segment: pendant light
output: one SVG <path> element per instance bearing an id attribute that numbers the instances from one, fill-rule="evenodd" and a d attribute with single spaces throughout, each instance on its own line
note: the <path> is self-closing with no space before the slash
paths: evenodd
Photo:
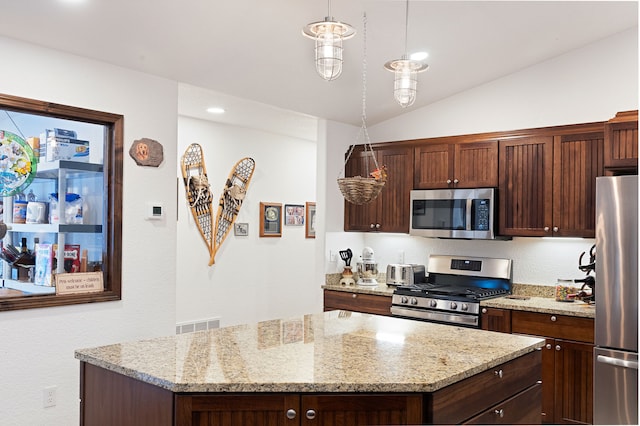
<path id="1" fill-rule="evenodd" d="M 328 0 L 328 13 L 324 21 L 314 22 L 305 26 L 302 31 L 303 35 L 315 40 L 315 59 L 316 69 L 319 75 L 325 80 L 330 81 L 339 77 L 342 71 L 343 53 L 342 41 L 353 37 L 356 32 L 354 28 L 348 24 L 337 21 L 331 16 L 330 0 Z"/>
<path id="2" fill-rule="evenodd" d="M 399 59 L 389 61 L 384 65 L 387 70 L 394 72 L 394 99 L 404 108 L 411 106 L 415 102 L 417 89 L 417 73 L 425 71 L 429 66 L 421 61 L 410 59 L 407 50 L 408 19 L 409 13 L 409 0 L 406 0 L 405 40 L 405 54 Z"/>

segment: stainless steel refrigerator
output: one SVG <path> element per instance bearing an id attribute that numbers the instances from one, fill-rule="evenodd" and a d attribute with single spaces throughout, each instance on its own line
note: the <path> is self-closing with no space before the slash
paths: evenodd
<path id="1" fill-rule="evenodd" d="M 594 362 L 594 424 L 638 424 L 638 181 L 637 176 L 614 176 L 596 178 L 596 283 L 595 287 L 596 303 Z"/>

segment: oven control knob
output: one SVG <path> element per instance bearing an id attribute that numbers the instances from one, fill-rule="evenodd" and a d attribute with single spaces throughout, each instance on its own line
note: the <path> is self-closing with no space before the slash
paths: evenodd
<path id="1" fill-rule="evenodd" d="M 412 297 L 410 301 L 410 302 L 412 305 L 416 305 L 418 304 L 418 300 L 416 298 Z"/>
<path id="2" fill-rule="evenodd" d="M 401 303 L 403 304 L 407 304 L 408 302 L 408 298 L 406 296 L 402 296 L 401 299 Z"/>
<path id="3" fill-rule="evenodd" d="M 433 308 L 435 308 L 437 305 L 437 301 L 433 299 L 431 299 L 429 303 L 429 306 Z"/>
<path id="4" fill-rule="evenodd" d="M 457 310 L 457 303 L 455 302 L 451 302 L 450 306 L 451 310 Z"/>
<path id="5" fill-rule="evenodd" d="M 464 311 L 468 311 L 468 305 L 467 303 L 463 303 L 461 306 L 461 310 Z"/>

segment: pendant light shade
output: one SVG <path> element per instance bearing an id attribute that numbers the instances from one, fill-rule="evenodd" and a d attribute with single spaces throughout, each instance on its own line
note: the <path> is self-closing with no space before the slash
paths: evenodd
<path id="1" fill-rule="evenodd" d="M 389 61 L 385 64 L 385 68 L 394 72 L 394 99 L 404 108 L 411 106 L 415 102 L 417 91 L 417 73 L 426 70 L 429 66 L 420 61 L 410 60 L 405 54 L 402 59 L 393 60 Z"/>
<path id="2" fill-rule="evenodd" d="M 304 27 L 302 32 L 304 36 L 308 37 L 315 40 L 315 63 L 318 74 L 324 79 L 328 81 L 333 80 L 339 77 L 342 71 L 343 51 L 342 41 L 353 37 L 356 33 L 355 29 L 348 24 L 337 21 L 331 16 L 329 2 L 329 12 L 327 17 L 323 21 L 311 23 Z"/>
<path id="3" fill-rule="evenodd" d="M 400 106 L 404 108 L 411 106 L 415 101 L 417 93 L 417 74 L 427 69 L 428 65 L 421 61 L 410 59 L 407 52 L 408 16 L 408 5 L 409 1 L 407 0 L 406 5 L 405 38 L 405 54 L 399 59 L 389 61 L 384 65 L 387 70 L 394 72 L 394 97 Z"/>

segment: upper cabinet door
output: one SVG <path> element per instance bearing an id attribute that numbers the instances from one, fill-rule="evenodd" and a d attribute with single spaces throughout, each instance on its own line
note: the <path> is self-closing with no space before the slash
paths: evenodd
<path id="1" fill-rule="evenodd" d="M 379 198 L 381 203 L 380 215 L 378 221 L 380 224 L 380 231 L 386 232 L 409 233 L 410 201 L 410 193 L 413 183 L 413 166 L 414 162 L 413 153 L 413 148 L 407 147 L 399 147 L 397 148 L 386 148 L 377 150 L 379 164 L 386 166 L 388 175 L 386 183 Z"/>
<path id="2" fill-rule="evenodd" d="M 415 189 L 461 188 L 498 187 L 498 141 L 488 141 L 486 142 L 442 143 L 425 143 L 415 147 L 415 166 L 414 185 Z"/>
<path id="3" fill-rule="evenodd" d="M 604 175 L 604 132 L 599 132 L 558 136 L 554 137 L 554 166 L 553 189 L 553 236 L 578 237 L 595 238 L 595 191 L 596 177 Z"/>
<path id="4" fill-rule="evenodd" d="M 454 183 L 457 179 L 456 187 L 465 188 L 498 187 L 498 141 L 489 141 L 487 142 L 459 143 L 455 145 L 454 166 Z"/>
<path id="5" fill-rule="evenodd" d="M 344 231 L 368 231 L 375 230 L 378 214 L 380 207 L 380 198 L 387 189 L 386 184 L 376 199 L 370 203 L 359 205 L 351 203 L 345 200 L 344 204 L 345 208 L 344 227 Z M 345 166 L 345 177 L 354 177 L 356 176 L 366 177 L 376 169 L 371 150 L 364 151 L 362 146 L 357 146 L 354 150 Z"/>
<path id="6" fill-rule="evenodd" d="M 553 166 L 553 137 L 528 137 L 510 140 L 499 141 L 499 174 L 500 178 L 499 189 L 499 234 L 507 236 L 552 236 Z"/>
<path id="7" fill-rule="evenodd" d="M 445 143 L 443 144 L 423 144 L 416 147 L 415 154 L 414 189 L 425 189 L 448 188 L 453 180 L 454 156 L 454 144 Z"/>
<path id="8" fill-rule="evenodd" d="M 618 113 L 614 118 L 605 123 L 605 136 L 604 143 L 605 167 L 612 170 L 613 174 L 628 173 L 633 174 L 637 174 L 638 159 L 638 110 L 633 111 L 627 111 Z"/>

